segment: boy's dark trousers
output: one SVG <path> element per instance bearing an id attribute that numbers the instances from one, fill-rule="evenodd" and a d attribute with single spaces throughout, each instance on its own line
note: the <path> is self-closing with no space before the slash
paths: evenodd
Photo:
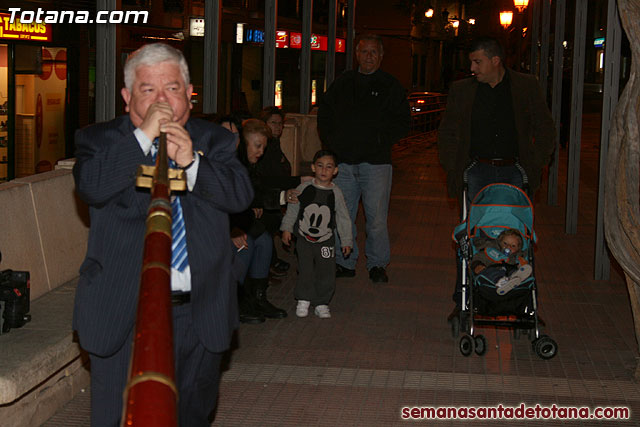
<path id="1" fill-rule="evenodd" d="M 317 243 L 308 242 L 304 237 L 297 235 L 296 249 L 298 260 L 298 279 L 294 293 L 294 297 L 298 300 L 303 300 L 310 301 L 313 306 L 322 305 L 327 305 L 330 301 L 335 290 L 335 272 L 336 268 L 335 257 L 335 235 L 323 242 Z"/>

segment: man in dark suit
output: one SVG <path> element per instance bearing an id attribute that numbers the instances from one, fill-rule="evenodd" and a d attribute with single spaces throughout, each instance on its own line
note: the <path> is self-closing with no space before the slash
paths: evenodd
<path id="1" fill-rule="evenodd" d="M 481 37 L 472 43 L 469 56 L 473 77 L 457 81 L 452 84 L 448 97 L 446 110 L 439 128 L 438 137 L 439 159 L 446 172 L 449 195 L 457 198 L 463 203 L 471 201 L 484 186 L 497 182 L 505 182 L 521 187 L 528 182 L 529 192 L 533 195 L 540 184 L 542 168 L 549 162 L 555 146 L 554 141 L 555 136 L 554 123 L 537 80 L 534 76 L 520 73 L 505 68 L 503 49 L 495 38 Z M 454 296 L 457 306 L 449 317 L 450 321 L 460 312 L 460 283 L 459 279 Z M 463 174 L 467 176 L 467 200 L 462 202 Z"/>
<path id="2" fill-rule="evenodd" d="M 504 67 L 504 53 L 499 43 L 493 38 L 479 38 L 472 43 L 470 56 L 472 77 L 458 81 L 452 84 L 448 97 L 446 110 L 439 128 L 438 137 L 439 158 L 447 174 L 449 197 L 461 197 L 464 170 L 473 164 L 468 171 L 469 188 L 468 195 L 471 200 L 484 185 L 494 182 L 496 178 L 509 178 L 508 182 L 522 186 L 522 168 L 526 173 L 531 194 L 540 186 L 542 168 L 548 164 L 554 149 L 555 130 L 554 123 L 537 80 L 533 75 L 519 73 Z M 479 177 L 493 174 L 494 179 Z"/>
<path id="3" fill-rule="evenodd" d="M 153 164 L 154 141 L 162 131 L 167 134 L 167 154 L 187 175 L 187 191 L 178 194 L 186 230 L 186 263 L 171 268 L 172 304 L 176 384 L 179 393 L 178 416 L 181 426 L 205 426 L 217 399 L 221 354 L 228 348 L 232 332 L 238 321 L 236 289 L 231 269 L 233 253 L 229 240 L 228 214 L 242 211 L 247 208 L 253 197 L 251 185 L 245 169 L 236 158 L 234 135 L 218 126 L 201 120 L 189 118 L 192 87 L 185 58 L 174 48 L 159 43 L 144 46 L 129 57 L 125 66 L 125 87 L 121 92 L 129 114 L 76 132 L 76 162 L 74 176 L 78 194 L 90 207 L 91 224 L 87 254 L 81 268 L 75 303 L 73 325 L 79 336 L 81 346 L 89 352 L 91 362 L 92 426 L 117 426 L 122 412 L 123 396 L 131 352 L 142 260 L 146 213 L 150 200 L 149 191 L 135 188 L 135 177 L 138 164 Z"/>

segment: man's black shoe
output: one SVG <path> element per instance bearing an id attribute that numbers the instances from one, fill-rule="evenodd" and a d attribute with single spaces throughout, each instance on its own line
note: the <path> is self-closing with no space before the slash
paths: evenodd
<path id="1" fill-rule="evenodd" d="M 341 277 L 345 277 L 350 278 L 355 277 L 356 271 L 355 273 L 355 269 L 349 269 L 342 266 L 338 264 L 336 264 L 336 276 L 337 278 Z"/>
<path id="2" fill-rule="evenodd" d="M 375 283 L 385 283 L 389 280 L 385 270 L 383 267 L 374 267 L 369 270 L 369 276 L 371 281 Z"/>

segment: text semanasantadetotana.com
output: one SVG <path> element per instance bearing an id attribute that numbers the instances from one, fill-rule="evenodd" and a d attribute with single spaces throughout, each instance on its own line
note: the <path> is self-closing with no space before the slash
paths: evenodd
<path id="1" fill-rule="evenodd" d="M 537 405 L 529 406 L 522 403 L 518 406 L 505 406 L 501 404 L 496 406 L 458 407 L 402 407 L 401 412 L 401 419 L 568 419 L 630 419 L 630 411 L 628 407 L 597 407 L 593 409 L 586 407 L 567 407 L 554 405 L 548 406 Z"/>

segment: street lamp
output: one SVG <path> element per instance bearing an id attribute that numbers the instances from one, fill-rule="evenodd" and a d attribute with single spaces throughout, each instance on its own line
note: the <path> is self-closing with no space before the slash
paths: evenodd
<path id="1" fill-rule="evenodd" d="M 427 18 L 429 18 L 433 17 L 434 11 L 435 10 L 431 7 L 429 7 L 425 12 L 425 17 Z"/>
<path id="2" fill-rule="evenodd" d="M 528 5 L 529 1 L 530 0 L 514 0 L 514 5 L 516 9 L 517 9 L 519 13 L 522 13 L 524 9 L 526 9 Z"/>
<path id="3" fill-rule="evenodd" d="M 506 29 L 511 25 L 513 17 L 513 12 L 511 11 L 504 11 L 500 12 L 500 24 Z"/>

